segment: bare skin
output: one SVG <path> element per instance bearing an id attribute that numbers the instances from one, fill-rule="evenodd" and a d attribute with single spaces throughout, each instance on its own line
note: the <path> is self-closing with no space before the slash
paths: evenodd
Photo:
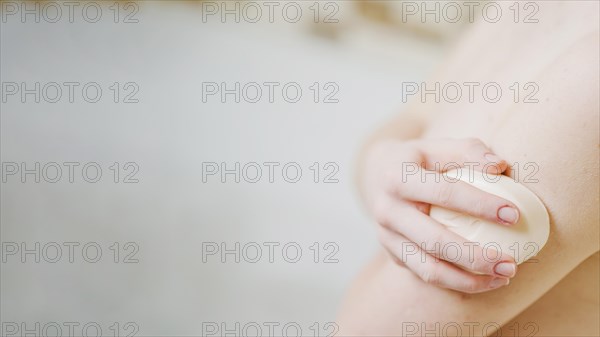
<path id="1" fill-rule="evenodd" d="M 413 139 L 464 138 L 474 137 L 480 139 L 512 168 L 504 173 L 517 179 L 540 197 L 550 213 L 551 229 L 549 241 L 533 262 L 520 265 L 510 285 L 478 294 L 468 294 L 425 283 L 410 270 L 383 252 L 368 265 L 351 287 L 339 317 L 340 335 L 397 336 L 441 335 L 466 336 L 493 335 L 500 326 L 502 336 L 600 336 L 599 261 L 600 240 L 599 165 L 599 64 L 598 2 L 573 1 L 569 3 L 551 2 L 540 4 L 540 23 L 525 27 L 514 23 L 480 24 L 473 27 L 435 80 L 441 83 L 477 81 L 484 83 L 494 81 L 501 84 L 506 97 L 497 103 L 461 101 L 457 103 L 417 103 L 377 133 L 365 151 L 383 141 L 395 140 L 401 142 Z M 536 104 L 515 103 L 508 87 L 515 82 L 534 82 L 539 86 Z M 522 175 L 533 171 L 522 166 L 529 161 L 539 168 L 531 180 Z M 457 335 L 455 324 L 461 328 Z"/>

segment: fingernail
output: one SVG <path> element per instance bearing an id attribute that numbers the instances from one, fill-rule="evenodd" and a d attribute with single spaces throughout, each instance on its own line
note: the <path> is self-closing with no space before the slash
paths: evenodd
<path id="1" fill-rule="evenodd" d="M 490 283 L 490 288 L 496 288 L 508 285 L 510 281 L 508 280 L 510 279 L 502 278 L 494 278 Z"/>
<path id="2" fill-rule="evenodd" d="M 516 266 L 514 263 L 508 262 L 501 262 L 496 265 L 494 269 L 495 273 L 504 276 L 508 277 L 512 277 L 515 276 L 516 272 Z"/>
<path id="3" fill-rule="evenodd" d="M 486 153 L 484 156 L 486 159 L 487 160 L 494 163 L 500 163 L 502 161 L 499 157 L 492 153 Z"/>
<path id="4" fill-rule="evenodd" d="M 515 208 L 508 206 L 502 206 L 498 211 L 497 215 L 499 219 L 507 223 L 513 224 L 517 222 L 519 217 L 519 213 Z"/>

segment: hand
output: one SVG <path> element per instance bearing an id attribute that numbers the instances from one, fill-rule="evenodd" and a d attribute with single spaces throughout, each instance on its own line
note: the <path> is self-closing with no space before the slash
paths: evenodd
<path id="1" fill-rule="evenodd" d="M 462 181 L 452 181 L 440 176 L 445 168 L 470 167 L 477 171 L 485 170 L 487 174 L 500 174 L 507 169 L 507 163 L 499 158 L 478 139 L 444 140 L 382 141 L 372 145 L 366 152 L 359 186 L 370 210 L 379 224 L 380 241 L 396 262 L 407 267 L 427 283 L 467 293 L 484 292 L 507 285 L 516 272 L 516 264 L 511 256 L 502 253 L 499 259 L 492 259 L 501 252 L 487 253 L 481 248 L 449 230 L 429 216 L 429 209 L 432 204 L 496 222 L 501 226 L 510 226 L 518 221 L 519 211 L 512 202 L 482 191 Z"/>

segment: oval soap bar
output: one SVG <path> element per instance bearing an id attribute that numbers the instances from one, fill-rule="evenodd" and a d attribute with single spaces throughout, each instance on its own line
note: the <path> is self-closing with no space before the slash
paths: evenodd
<path id="1" fill-rule="evenodd" d="M 515 225 L 507 226 L 433 205 L 430 210 L 430 216 L 444 225 L 450 230 L 470 241 L 477 242 L 482 246 L 487 248 L 500 249 L 504 253 L 512 256 L 518 264 L 522 263 L 534 256 L 543 248 L 547 241 L 550 229 L 549 216 L 544 205 L 536 195 L 524 186 L 518 183 L 511 178 L 503 175 L 497 176 L 463 168 L 456 170 L 452 170 L 445 173 L 447 181 L 455 181 L 459 179 L 484 191 L 498 196 L 514 203 L 520 211 L 519 221 Z"/>

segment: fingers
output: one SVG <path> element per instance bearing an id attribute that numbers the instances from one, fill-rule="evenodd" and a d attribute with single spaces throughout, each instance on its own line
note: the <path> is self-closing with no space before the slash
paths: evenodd
<path id="1" fill-rule="evenodd" d="M 423 140 L 419 142 L 418 147 L 422 152 L 425 158 L 425 168 L 429 170 L 444 171 L 444 165 L 449 169 L 460 167 L 473 167 L 474 170 L 494 174 L 500 174 L 508 168 L 508 164 L 496 155 L 481 140 L 473 138 L 465 139 Z"/>
<path id="2" fill-rule="evenodd" d="M 430 217 L 414 208 L 397 204 L 391 204 L 386 208 L 381 210 L 382 213 L 378 215 L 378 221 L 385 228 L 403 236 L 425 253 L 458 266 L 467 271 L 499 277 L 513 277 L 516 272 L 516 264 L 511 256 L 504 253 L 489 249 L 485 249 L 473 242 L 468 241 L 457 234 L 450 231 Z"/>
<path id="3" fill-rule="evenodd" d="M 380 235 L 380 239 L 386 249 L 391 255 L 394 261 L 405 266 L 427 283 L 437 286 L 467 293 L 479 293 L 499 288 L 509 284 L 509 279 L 505 277 L 499 277 L 487 275 L 476 275 L 460 269 L 445 261 L 439 260 L 425 253 L 418 245 L 401 235 L 382 228 Z"/>
<path id="4" fill-rule="evenodd" d="M 387 150 L 387 168 L 378 172 L 376 181 L 384 193 L 370 199 L 371 208 L 377 220 L 382 226 L 382 243 L 398 263 L 404 264 L 427 282 L 438 286 L 469 293 L 482 292 L 508 284 L 510 278 L 516 274 L 516 264 L 510 255 L 481 247 L 477 243 L 468 241 L 428 216 L 430 205 L 436 205 L 480 218 L 508 225 L 518 222 L 520 212 L 512 202 L 481 190 L 465 182 L 444 176 L 443 172 L 455 168 L 465 167 L 471 171 L 484 172 L 488 174 L 500 174 L 508 168 L 507 163 L 494 155 L 492 151 L 477 139 L 447 140 L 421 140 L 403 143 L 402 150 Z M 397 151 L 403 154 L 396 156 Z"/>
<path id="5" fill-rule="evenodd" d="M 430 171 L 423 174 L 405 175 L 393 177 L 392 188 L 392 193 L 401 198 L 436 205 L 480 218 L 506 225 L 511 225 L 517 223 L 520 215 L 517 206 L 509 201 L 492 194 L 483 191 L 465 182 L 458 180 L 451 180 L 437 172 Z"/>
<path id="6" fill-rule="evenodd" d="M 402 169 L 395 172 L 390 173 L 386 180 L 389 182 L 390 192 L 399 197 L 404 199 L 437 205 L 480 218 L 506 225 L 514 224 L 518 222 L 520 214 L 518 208 L 511 202 L 489 193 L 480 190 L 464 182 L 449 178 L 440 174 L 443 171 L 461 166 L 466 166 L 471 170 L 483 171 L 487 174 L 498 174 L 507 169 L 507 163 L 495 156 L 484 143 L 476 139 L 445 139 L 443 140 L 422 140 L 412 143 L 412 147 L 417 148 L 420 152 L 423 163 L 402 163 Z M 425 168 L 420 166 L 424 164 Z"/>

